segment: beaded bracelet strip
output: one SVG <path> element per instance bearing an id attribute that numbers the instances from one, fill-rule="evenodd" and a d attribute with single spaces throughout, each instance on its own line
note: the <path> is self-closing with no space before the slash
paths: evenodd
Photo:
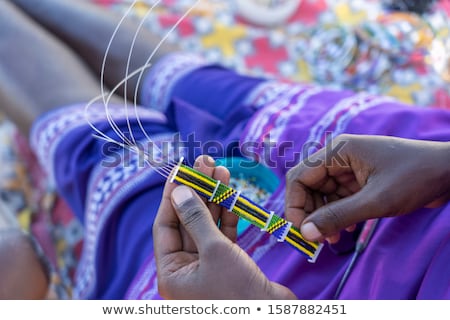
<path id="1" fill-rule="evenodd" d="M 289 222 L 272 212 L 265 209 L 252 201 L 238 191 L 194 169 L 183 164 L 183 158 L 174 168 L 169 178 L 171 182 L 175 182 L 190 187 L 203 197 L 214 203 L 224 207 L 241 218 L 244 219 L 262 230 L 271 234 L 277 238 L 279 242 L 287 242 L 300 252 L 308 257 L 311 263 L 316 262 L 323 245 L 318 243 L 308 241 L 301 235 L 300 231 Z"/>

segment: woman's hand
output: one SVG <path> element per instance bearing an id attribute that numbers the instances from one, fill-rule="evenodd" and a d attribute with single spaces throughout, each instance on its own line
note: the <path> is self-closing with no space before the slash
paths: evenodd
<path id="1" fill-rule="evenodd" d="M 225 209 L 213 204 L 207 204 L 188 187 L 167 183 L 160 208 L 153 228 L 155 253 L 158 275 L 159 292 L 162 297 L 168 299 L 231 299 L 235 300 L 248 299 L 296 299 L 295 295 L 287 288 L 275 283 L 270 282 L 248 255 L 235 243 L 237 236 L 236 230 L 238 218 Z M 197 160 L 196 169 L 225 183 L 229 182 L 229 171 L 222 167 L 214 168 L 214 161 L 207 157 L 202 157 Z"/>
<path id="2" fill-rule="evenodd" d="M 409 140 L 390 137 L 342 135 L 332 142 L 333 148 L 327 148 L 320 151 L 288 172 L 287 178 L 286 211 L 287 218 L 297 226 L 301 226 L 301 231 L 306 238 L 313 241 L 321 241 L 325 239 L 332 243 L 339 241 L 339 232 L 344 229 L 351 230 L 353 225 L 374 218 L 389 217 L 405 214 L 426 206 L 438 206 L 447 202 L 450 198 L 450 143 Z"/>

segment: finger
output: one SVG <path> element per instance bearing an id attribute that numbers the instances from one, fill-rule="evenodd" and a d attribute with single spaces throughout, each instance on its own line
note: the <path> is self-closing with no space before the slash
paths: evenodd
<path id="1" fill-rule="evenodd" d="M 441 197 L 426 205 L 425 207 L 428 208 L 432 209 L 441 207 L 448 203 L 450 198 L 450 193 L 449 191 L 448 195 Z"/>
<path id="2" fill-rule="evenodd" d="M 314 201 L 314 210 L 316 210 L 321 207 L 324 206 L 325 202 L 324 199 L 323 194 L 319 192 L 315 192 L 313 195 Z"/>
<path id="3" fill-rule="evenodd" d="M 296 226 L 300 226 L 301 224 L 308 214 L 314 210 L 314 199 L 311 193 L 316 190 L 318 185 L 322 185 L 327 176 L 327 171 L 320 158 L 321 154 L 316 155 L 311 159 L 309 159 L 307 163 L 303 162 L 287 172 L 286 179 L 285 214 L 288 220 L 292 222 Z"/>
<path id="4" fill-rule="evenodd" d="M 227 185 L 230 183 L 230 173 L 228 169 L 222 166 L 218 166 L 220 167 L 216 167 L 213 178 L 217 180 L 219 180 L 223 183 Z"/>
<path id="5" fill-rule="evenodd" d="M 341 174 L 335 177 L 335 181 L 339 186 L 339 188 L 343 187 L 352 194 L 357 192 L 361 190 L 361 186 L 356 179 L 356 178 L 353 172 L 349 172 L 351 173 L 347 173 Z"/>
<path id="6" fill-rule="evenodd" d="M 179 222 L 178 217 L 176 222 L 172 223 L 165 223 L 157 218 L 153 226 L 153 233 L 154 253 L 157 265 L 160 266 L 164 258 L 174 253 L 179 252 L 183 250 L 183 244 L 181 235 L 179 227 Z M 161 211 L 157 216 L 161 217 L 166 215 L 164 211 Z"/>
<path id="7" fill-rule="evenodd" d="M 178 186 L 177 183 L 172 182 L 171 179 L 176 170 L 177 170 L 178 166 L 175 166 L 172 170 L 172 171 L 165 183 L 164 188 L 161 205 L 165 203 L 166 203 L 172 207 L 171 202 L 171 195 L 174 189 Z"/>
<path id="8" fill-rule="evenodd" d="M 301 231 L 305 238 L 311 241 L 320 241 L 360 222 L 371 219 L 387 215 L 387 213 L 380 197 L 374 192 L 373 188 L 366 187 L 359 192 L 349 197 L 333 202 L 329 203 L 325 206 L 319 209 L 305 219 L 301 228 Z"/>
<path id="9" fill-rule="evenodd" d="M 196 248 L 192 240 L 184 231 L 179 219 L 173 206 L 171 197 L 173 190 L 179 186 L 175 183 L 170 182 L 170 179 L 167 179 L 165 185 L 163 194 L 159 209 L 153 226 L 153 240 L 155 244 L 155 256 L 158 255 L 160 257 L 175 252 L 182 251 L 195 252 Z"/>
<path id="10" fill-rule="evenodd" d="M 352 182 L 352 181 L 356 181 L 355 175 L 354 175 L 353 171 L 351 171 L 349 172 L 340 174 L 334 177 L 337 183 L 343 185 L 345 185 Z"/>
<path id="11" fill-rule="evenodd" d="M 326 241 L 330 244 L 335 244 L 339 242 L 340 238 L 340 234 L 338 233 L 339 234 L 335 234 L 330 236 L 326 238 Z"/>
<path id="12" fill-rule="evenodd" d="M 341 199 L 341 197 L 337 194 L 328 194 L 330 195 L 326 195 L 327 203 L 329 203 L 337 201 Z"/>
<path id="13" fill-rule="evenodd" d="M 202 155 L 197 158 L 194 164 L 194 168 L 200 172 L 205 174 L 209 176 L 212 176 L 214 172 L 215 162 L 210 156 Z M 194 242 L 190 236 L 182 226 L 181 231 L 181 234 L 183 246 L 182 251 L 189 252 L 193 253 L 197 252 L 197 248 Z M 206 200 L 202 198 L 202 202 L 203 200 L 206 204 Z"/>
<path id="14" fill-rule="evenodd" d="M 194 169 L 195 169 L 209 176 L 212 176 L 213 171 L 215 168 L 215 162 L 213 158 L 209 156 L 205 155 L 198 156 L 194 164 Z"/>
<path id="15" fill-rule="evenodd" d="M 348 189 L 346 186 L 341 185 L 336 189 L 335 194 L 340 198 L 342 198 L 350 196 L 355 193 Z"/>
<path id="16" fill-rule="evenodd" d="M 324 184 L 317 188 L 322 193 L 327 194 L 336 192 L 338 186 L 336 183 L 336 182 L 333 177 L 331 177 L 327 176 L 325 180 L 324 178 L 322 182 Z"/>
<path id="17" fill-rule="evenodd" d="M 161 201 L 155 221 L 154 226 L 156 226 L 158 229 L 162 227 L 163 228 L 175 226 L 179 224 L 180 222 L 174 208 L 172 204 L 171 195 L 173 191 L 178 185 L 175 183 L 170 182 L 170 179 L 166 179 L 165 185 Z"/>
<path id="18" fill-rule="evenodd" d="M 226 239 L 220 231 L 214 221 L 208 209 L 205 204 L 193 190 L 185 186 L 180 186 L 175 189 L 172 194 L 172 201 L 180 221 L 192 239 L 198 249 L 200 256 L 214 240 L 222 239 Z"/>
<path id="19" fill-rule="evenodd" d="M 180 230 L 180 221 L 171 202 L 171 193 L 177 186 L 176 184 L 168 182 L 167 180 L 161 202 L 153 227 L 153 236 L 155 257 L 158 261 L 165 256 L 174 252 L 182 251 L 183 246 L 183 242 Z"/>
<path id="20" fill-rule="evenodd" d="M 336 145 L 337 147 L 330 150 L 328 147 L 319 151 L 288 172 L 287 179 L 285 207 L 286 217 L 293 222 L 303 222 L 309 212 L 310 207 L 311 193 L 317 191 L 327 194 L 335 193 L 338 186 L 333 177 L 348 174 L 351 170 L 345 149 L 345 143 L 338 137 L 331 145 Z"/>
<path id="21" fill-rule="evenodd" d="M 205 155 L 202 155 L 197 158 L 194 164 L 194 169 L 195 169 L 209 176 L 212 176 L 215 168 L 215 162 L 213 158 L 209 156 Z"/>
<path id="22" fill-rule="evenodd" d="M 296 182 L 292 182 L 286 186 L 285 207 L 285 213 L 287 220 L 293 223 L 294 226 L 299 227 L 307 216 L 305 209 L 307 198 L 311 196 L 307 194 L 310 192 L 307 188 Z"/>

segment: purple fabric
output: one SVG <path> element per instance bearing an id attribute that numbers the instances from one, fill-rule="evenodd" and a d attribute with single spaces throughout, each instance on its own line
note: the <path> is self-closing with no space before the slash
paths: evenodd
<path id="1" fill-rule="evenodd" d="M 182 139 L 187 139 L 194 131 L 196 139 L 204 143 L 213 139 L 225 144 L 256 142 L 252 157 L 270 166 L 283 181 L 285 172 L 308 153 L 312 152 L 331 137 L 343 133 L 390 135 L 418 139 L 445 141 L 450 140 L 450 113 L 442 110 L 420 109 L 398 103 L 388 98 L 293 84 L 244 77 L 217 66 L 206 67 L 196 60 L 187 73 L 150 95 L 144 95 L 148 101 L 168 101 L 168 106 L 159 106 L 166 114 L 139 109 L 143 125 L 157 144 L 172 140 L 173 133 L 180 132 Z M 91 136 L 91 129 L 85 124 L 83 106 L 73 106 L 48 114 L 36 123 L 32 135 L 33 143 L 42 163 L 52 172 L 56 185 L 86 228 L 85 244 L 77 275 L 76 297 L 83 299 L 158 299 L 155 264 L 152 254 L 152 223 L 158 207 L 164 180 L 150 169 L 140 165 L 137 155 L 127 153 L 121 164 L 105 167 L 101 159 L 111 159 L 112 151 Z M 447 265 L 450 260 L 450 205 L 439 209 L 419 211 L 407 216 L 382 220 L 370 244 L 358 261 L 340 297 L 344 299 L 450 299 L 450 270 Z M 310 264 L 287 244 L 279 244 L 272 238 L 251 227 L 239 238 L 239 243 L 258 264 L 271 280 L 279 282 L 289 287 L 302 299 L 332 299 L 352 253 L 342 253 L 342 247 L 352 248 L 355 235 L 347 235 L 340 248 L 325 246 L 316 264 Z M 151 73 L 146 83 L 157 83 L 172 78 L 170 72 L 180 72 L 174 64 L 178 59 L 185 69 L 187 60 L 174 57 L 158 66 L 159 73 Z M 267 208 L 283 214 L 284 182 L 267 203 Z M 106 122 L 103 106 L 94 106 L 92 116 L 101 129 L 114 136 Z M 111 106 L 112 111 L 122 131 L 128 131 L 122 106 Z M 186 155 L 190 164 L 201 151 L 201 147 L 188 143 Z M 269 137 L 275 144 L 270 159 L 262 147 Z M 132 120 L 133 131 L 139 132 L 136 120 Z M 315 148 L 303 149 L 312 140 Z M 141 133 L 136 135 L 141 141 L 145 137 Z M 291 140 L 291 145 L 281 145 Z"/>
<path id="2" fill-rule="evenodd" d="M 319 92 L 313 88 L 299 93 L 287 90 L 272 99 L 262 98 L 266 100 L 264 107 L 252 119 L 242 137 L 242 141 L 262 141 L 270 135 L 274 143 L 278 144 L 288 141 L 294 142 L 294 148 L 285 153 L 284 157 L 279 156 L 276 171 L 282 179 L 288 168 L 284 164 L 290 161 L 296 151 L 301 153 L 302 146 L 312 141 L 324 144 L 329 137 L 344 133 L 389 135 L 415 139 L 442 141 L 450 141 L 450 113 L 438 110 L 416 108 L 398 103 L 387 98 L 323 89 Z M 448 253 L 450 229 L 450 204 L 443 208 L 432 210 L 421 210 L 407 216 L 382 220 L 369 246 L 358 261 L 340 296 L 343 299 L 427 299 L 450 298 L 450 271 L 442 261 L 449 261 Z M 337 255 L 327 245 L 315 265 L 310 265 L 283 246 L 275 245 L 269 249 L 269 253 L 259 258 L 253 255 L 262 269 L 273 280 L 288 286 L 302 299 L 332 299 L 352 254 Z M 278 193 L 273 196 L 267 207 L 279 212 L 283 210 L 284 182 Z M 262 242 L 243 245 L 248 252 L 253 252 Z M 271 108 L 281 99 L 288 101 L 281 111 L 278 106 Z M 282 119 L 286 113 L 290 114 L 286 119 Z M 247 233 L 254 234 L 253 229 Z M 264 159 L 261 153 L 259 158 Z"/>

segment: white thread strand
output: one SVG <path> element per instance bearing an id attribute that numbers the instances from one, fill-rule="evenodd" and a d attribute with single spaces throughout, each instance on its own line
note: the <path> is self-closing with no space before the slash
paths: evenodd
<path id="1" fill-rule="evenodd" d="M 157 0 L 148 11 L 140 23 L 134 36 L 128 57 L 125 77 L 107 94 L 104 88 L 105 86 L 104 81 L 106 62 L 113 42 L 122 25 L 127 17 L 139 0 L 135 0 L 131 4 L 122 17 L 114 31 L 109 42 L 102 62 L 101 79 L 101 94 L 90 101 L 85 107 L 85 118 L 90 127 L 95 131 L 94 137 L 117 145 L 125 149 L 148 156 L 145 152 L 137 147 L 137 143 L 132 129 L 128 111 L 128 105 L 125 100 L 125 107 L 126 119 L 131 141 L 125 135 L 114 120 L 109 108 L 109 104 L 113 96 L 123 84 L 126 88 L 129 80 L 139 74 L 139 78 L 134 97 L 134 106 L 136 118 L 140 129 L 149 142 L 153 142 L 145 130 L 139 115 L 137 104 L 137 97 L 139 85 L 140 84 L 145 70 L 151 67 L 150 62 L 161 47 L 171 34 L 192 11 L 198 4 L 201 0 L 198 0 L 187 10 L 160 41 L 152 52 L 144 65 L 131 73 L 129 71 L 133 49 L 138 37 L 138 33 L 141 31 L 146 19 L 162 0 Z M 112 129 L 123 142 L 116 141 L 97 128 L 89 118 L 89 109 L 94 103 L 98 102 L 102 100 L 105 108 L 106 118 Z M 160 174 L 166 177 L 170 175 L 171 170 L 169 169 L 171 161 L 169 160 L 167 166 L 160 168 L 156 167 L 149 161 L 148 157 L 144 159 L 147 164 Z M 125 90 L 124 98 L 126 101 L 127 95 Z M 159 147 L 156 148 L 161 151 Z"/>
<path id="2" fill-rule="evenodd" d="M 222 181 L 218 180 L 215 188 L 212 194 L 212 195 L 208 201 L 211 202 L 213 201 L 218 190 L 221 183 L 221 182 Z"/>
<path id="3" fill-rule="evenodd" d="M 234 208 L 235 207 L 238 200 L 241 194 L 241 191 L 238 191 L 236 194 L 235 199 L 233 201 L 232 205 L 230 207 L 229 212 L 232 212 Z"/>
<path id="4" fill-rule="evenodd" d="M 261 230 L 261 231 L 266 232 L 268 229 L 270 225 L 271 221 L 272 220 L 274 215 L 275 215 L 275 212 L 273 211 L 272 210 L 268 219 L 264 228 L 262 229 Z"/>

